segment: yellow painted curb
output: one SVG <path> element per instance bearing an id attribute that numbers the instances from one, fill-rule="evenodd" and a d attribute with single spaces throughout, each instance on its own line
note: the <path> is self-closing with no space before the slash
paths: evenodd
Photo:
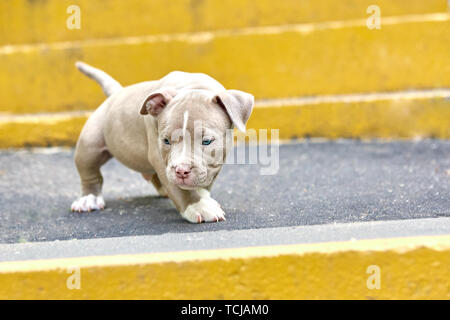
<path id="1" fill-rule="evenodd" d="M 0 263 L 0 299 L 450 299 L 450 236 L 435 236 L 431 237 L 400 238 L 294 245 L 227 249 L 217 250 L 78 258 Z"/>
<path id="2" fill-rule="evenodd" d="M 61 146 L 74 146 L 88 116 L 60 117 L 44 116 L 42 117 L 26 118 L 19 121 L 12 120 L 8 121 L 0 121 L 0 148 L 18 147 L 38 147 Z"/>
<path id="3" fill-rule="evenodd" d="M 190 32 L 238 28 L 335 20 L 364 19 L 369 16 L 366 12 L 368 6 L 374 4 L 372 0 L 321 0 L 309 1 L 287 0 L 280 1 L 264 0 L 210 0 L 206 1 L 176 0 L 169 1 L 163 0 L 144 1 L 140 0 L 104 0 L 100 1 L 78 0 L 50 0 L 42 1 L 14 0 L 16 1 L 0 1 L 0 44 L 47 42 L 130 36 L 153 34 Z M 446 12 L 447 5 L 445 0 L 377 0 L 376 3 L 380 8 L 382 16 Z M 72 13 L 68 13 L 67 8 L 72 5 L 77 5 L 80 9 L 80 29 L 68 29 L 65 23 Z"/>
<path id="4" fill-rule="evenodd" d="M 373 95 L 352 96 L 348 98 L 339 96 L 332 98 L 274 100 L 270 101 L 258 101 L 247 125 L 247 137 L 255 133 L 252 129 L 256 129 L 256 137 L 260 134 L 259 129 L 267 129 L 267 137 L 271 138 L 272 129 L 279 129 L 278 138 L 282 140 L 307 137 L 344 138 L 435 138 L 450 139 L 450 99 L 436 97 L 428 98 L 400 93 L 401 94 Z M 38 115 L 13 115 L 0 117 L 0 148 L 20 147 L 74 146 L 81 130 L 90 112 L 75 112 Z M 243 136 L 239 132 L 235 132 L 239 136 Z M 448 90 L 441 93 L 447 94 Z"/>
<path id="5" fill-rule="evenodd" d="M 227 87 L 250 92 L 258 99 L 361 92 L 371 92 L 450 87 L 450 65 L 449 61 L 450 43 L 450 14 L 438 15 L 437 21 L 395 23 L 395 19 L 389 24 L 384 24 L 381 30 L 368 30 L 363 19 L 358 26 L 339 25 L 311 31 L 308 27 L 281 27 L 273 29 L 253 30 L 249 33 L 235 33 L 203 34 L 170 38 L 158 37 L 72 43 L 59 47 L 33 47 L 9 54 L 7 50 L 0 54 L 0 112 L 21 113 L 49 112 L 79 110 L 93 110 L 105 98 L 97 85 L 78 72 L 74 66 L 75 60 L 83 60 L 108 72 L 124 85 L 152 79 L 157 79 L 174 70 L 208 73 Z"/>
<path id="6" fill-rule="evenodd" d="M 433 138 L 450 139 L 450 99 L 438 98 L 436 99 L 409 99 L 350 102 L 342 102 L 311 104 L 276 106 L 260 108 L 255 108 L 248 122 L 248 128 L 267 129 L 270 137 L 270 129 L 279 129 L 279 139 L 290 139 L 307 137 L 342 138 Z"/>

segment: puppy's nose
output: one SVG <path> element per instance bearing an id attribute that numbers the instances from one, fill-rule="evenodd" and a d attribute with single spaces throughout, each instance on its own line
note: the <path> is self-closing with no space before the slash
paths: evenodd
<path id="1" fill-rule="evenodd" d="M 191 172 L 192 167 L 188 165 L 182 164 L 177 166 L 176 166 L 175 170 L 177 177 L 182 178 L 187 178 Z"/>

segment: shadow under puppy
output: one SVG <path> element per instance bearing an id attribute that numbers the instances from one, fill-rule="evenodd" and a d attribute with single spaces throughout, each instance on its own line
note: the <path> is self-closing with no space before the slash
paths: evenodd
<path id="1" fill-rule="evenodd" d="M 211 198 L 210 190 L 225 160 L 228 146 L 233 147 L 227 140 L 227 132 L 235 126 L 245 133 L 245 125 L 253 109 L 254 97 L 250 94 L 236 90 L 227 90 L 218 82 L 206 74 L 175 71 L 156 81 L 149 81 L 123 87 L 115 80 L 104 72 L 81 62 L 75 64 L 79 70 L 100 84 L 107 98 L 89 118 L 84 126 L 77 142 L 75 154 L 75 163 L 81 179 L 82 189 L 82 197 L 72 203 L 71 210 L 80 212 L 104 209 L 105 203 L 101 193 L 103 179 L 99 168 L 113 157 L 126 166 L 142 174 L 144 178 L 152 183 L 160 194 L 171 199 L 183 218 L 193 223 L 225 221 L 225 214 L 217 201 Z"/>

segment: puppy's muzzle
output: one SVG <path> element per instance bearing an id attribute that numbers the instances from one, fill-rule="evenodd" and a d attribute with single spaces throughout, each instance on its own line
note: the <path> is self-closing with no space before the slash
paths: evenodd
<path id="1" fill-rule="evenodd" d="M 184 179 L 188 178 L 192 171 L 192 166 L 185 164 L 179 164 L 181 165 L 177 165 L 174 169 L 177 177 L 181 179 Z"/>

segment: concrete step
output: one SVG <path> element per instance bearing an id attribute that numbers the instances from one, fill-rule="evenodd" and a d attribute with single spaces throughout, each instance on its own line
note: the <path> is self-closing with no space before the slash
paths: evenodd
<path id="1" fill-rule="evenodd" d="M 225 222 L 194 225 L 182 220 L 168 200 L 158 197 L 140 175 L 132 172 L 113 160 L 104 166 L 106 211 L 83 214 L 68 211 L 69 204 L 78 194 L 78 183 L 71 150 L 50 149 L 7 151 L 0 152 L 0 299 L 448 299 L 450 244 L 450 172 L 450 145 L 448 141 L 435 140 L 392 142 L 364 142 L 341 140 L 336 142 L 306 142 L 280 146 L 279 172 L 272 176 L 260 176 L 260 165 L 226 165 L 211 194 L 221 202 L 228 216 Z"/>
<path id="2" fill-rule="evenodd" d="M 185 36 L 122 38 L 110 40 L 96 40 L 63 44 L 33 45 L 22 47 L 0 48 L 0 93 L 3 97 L 0 103 L 0 113 L 27 113 L 84 110 L 94 110 L 104 98 L 99 86 L 81 74 L 74 66 L 75 60 L 83 60 L 108 72 L 124 85 L 147 80 L 157 79 L 174 70 L 208 73 L 229 88 L 235 88 L 252 93 L 258 99 L 295 97 L 328 94 L 345 94 L 450 87 L 448 55 L 450 51 L 450 14 L 426 16 L 410 21 L 384 19 L 383 30 L 368 30 L 364 20 L 354 25 L 329 25 L 321 27 L 284 26 L 240 32 L 231 31 Z"/>
<path id="3" fill-rule="evenodd" d="M 439 236 L 395 238 L 323 243 L 238 248 L 142 254 L 129 254 L 58 259 L 48 259 L 0 262 L 0 298 L 5 299 L 180 299 L 186 300 L 233 299 L 259 300 L 264 299 L 370 299 L 450 299 L 448 288 L 450 271 L 447 267 L 450 256 L 450 235 Z M 181 313 L 180 309 L 169 308 L 168 315 L 176 319 Z"/>
<path id="4" fill-rule="evenodd" d="M 213 250 L 270 246 L 282 246 L 298 244 L 311 244 L 355 241 L 373 239 L 389 239 L 393 238 L 435 236 L 450 235 L 450 216 L 445 217 L 425 218 L 398 220 L 334 223 L 311 225 L 287 226 L 229 230 L 174 232 L 168 232 L 145 235 L 63 240 L 10 243 L 0 243 L 0 262 L 13 261 L 23 261 L 53 259 L 65 259 L 85 257 L 98 257 L 115 255 L 148 254 L 167 252 L 188 252 L 204 250 Z"/>
<path id="5" fill-rule="evenodd" d="M 202 1 L 180 0 L 171 1 L 159 0 L 146 1 L 134 0 L 123 1 L 117 0 L 106 0 L 99 2 L 84 0 L 58 0 L 36 1 L 16 0 L 18 1 L 1 1 L 0 6 L 0 44 L 43 43 L 47 42 L 80 40 L 102 38 L 205 31 L 274 25 L 319 22 L 335 20 L 363 19 L 367 17 L 366 10 L 374 1 L 364 0 L 357 1 L 347 0 L 325 0 L 307 1 L 287 0 L 276 2 L 269 0 L 214 0 Z M 379 0 L 376 4 L 380 7 L 382 16 L 408 15 L 446 12 L 448 3 L 444 0 L 430 0 L 426 1 L 416 0 Z M 71 5 L 78 5 L 81 11 L 81 30 L 71 30 L 65 27 L 69 15 L 66 9 Z"/>
<path id="6" fill-rule="evenodd" d="M 420 91 L 351 95 L 321 96 L 317 97 L 268 100 L 257 101 L 247 127 L 256 131 L 248 130 L 248 134 L 254 133 L 259 134 L 260 129 L 265 130 L 271 139 L 272 129 L 278 130 L 278 138 L 283 140 L 295 138 L 313 137 L 338 138 L 425 138 L 429 137 L 447 139 L 450 135 L 450 90 L 426 90 Z M 0 116 L 0 148 L 23 147 L 74 146 L 81 130 L 90 112 L 86 111 L 74 111 L 76 112 Z"/>

